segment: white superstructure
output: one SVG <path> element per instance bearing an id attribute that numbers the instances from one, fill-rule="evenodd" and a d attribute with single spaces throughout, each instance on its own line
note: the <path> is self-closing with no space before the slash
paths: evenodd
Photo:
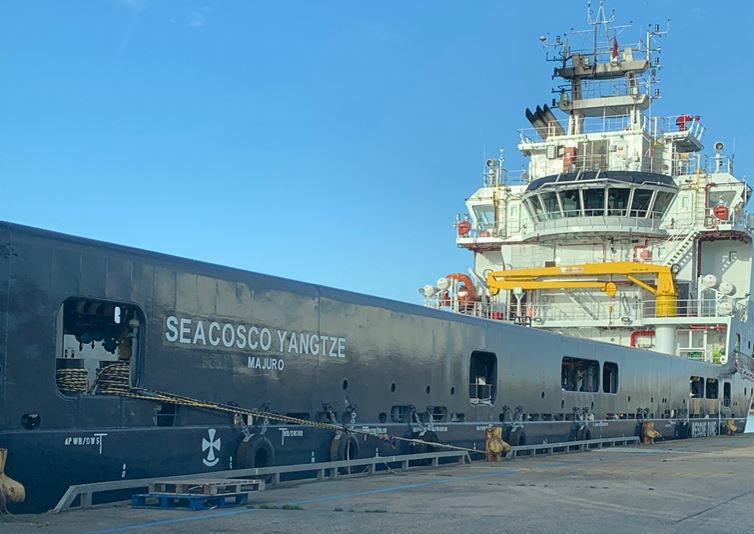
<path id="1" fill-rule="evenodd" d="M 428 305 L 582 337 L 722 363 L 735 352 L 752 355 L 754 328 L 749 310 L 754 216 L 745 209 L 752 190 L 733 174 L 733 161 L 722 142 L 714 142 L 712 156 L 703 155 L 705 131 L 699 116 L 683 112 L 668 118 L 651 115 L 652 102 L 660 95 L 656 86 L 660 63 L 655 40 L 665 33 L 656 25 L 639 44 L 619 46 L 623 26 L 615 26 L 600 4 L 597 14 L 589 13 L 594 49 L 573 50 L 567 37 L 541 38 L 544 45 L 558 49 L 556 74 L 563 82 L 551 104 L 525 110 L 532 128 L 520 131 L 519 150 L 529 158 L 528 170 L 515 175 L 504 170 L 502 158 L 487 160 L 483 186 L 467 199 L 468 214 L 456 217 L 457 244 L 473 252 L 474 263 L 468 274 L 457 272 L 421 289 Z M 552 109 L 566 115 L 561 120 Z"/>

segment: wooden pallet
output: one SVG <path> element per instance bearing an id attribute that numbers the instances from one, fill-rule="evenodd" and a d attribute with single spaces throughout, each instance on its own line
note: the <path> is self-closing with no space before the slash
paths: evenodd
<path id="1" fill-rule="evenodd" d="M 263 480 L 255 479 L 193 479 L 191 480 L 168 480 L 156 481 L 149 484 L 149 494 L 166 494 L 224 496 L 265 490 L 265 484 Z"/>
<path id="2" fill-rule="evenodd" d="M 247 504 L 250 496 L 253 492 L 217 495 L 191 494 L 176 494 L 160 493 L 138 494 L 132 496 L 132 508 L 148 508 L 202 510 Z"/>

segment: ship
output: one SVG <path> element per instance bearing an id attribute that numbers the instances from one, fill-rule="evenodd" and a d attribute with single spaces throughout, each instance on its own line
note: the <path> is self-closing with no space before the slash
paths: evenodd
<path id="1" fill-rule="evenodd" d="M 8 511 L 19 513 L 50 510 L 70 485 L 423 452 L 450 445 L 483 452 L 487 431 L 494 426 L 511 446 L 631 436 L 689 438 L 744 431 L 752 394 L 751 342 L 754 332 L 748 315 L 752 217 L 745 209 L 750 189 L 732 175 L 732 165 L 717 145 L 710 169 L 700 154 L 703 128 L 697 116 L 683 114 L 669 125 L 647 114 L 652 98 L 643 79 L 655 75 L 652 39 L 662 33 L 656 27 L 638 48 L 620 47 L 615 37 L 587 54 L 572 50 L 564 38 L 552 44 L 560 49 L 558 75 L 568 82 L 555 105 L 527 110 L 534 132 L 522 132 L 519 147 L 531 160 L 526 173 L 516 177 L 505 171 L 502 158 L 488 161 L 484 186 L 468 199 L 469 215 L 456 220 L 456 243 L 474 252 L 474 265 L 468 273 L 454 273 L 422 288 L 426 305 L 400 302 L 3 222 L 0 226 L 0 485 Z M 602 4 L 593 20 L 595 36 L 610 29 Z M 624 85 L 606 96 L 595 91 L 604 83 Z M 567 124 L 559 122 L 556 112 L 569 114 Z"/>

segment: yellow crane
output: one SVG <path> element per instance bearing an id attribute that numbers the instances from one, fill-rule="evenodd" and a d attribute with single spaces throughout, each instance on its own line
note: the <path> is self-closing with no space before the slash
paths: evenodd
<path id="1" fill-rule="evenodd" d="M 614 297 L 617 291 L 616 277 L 624 278 L 656 296 L 656 316 L 661 317 L 673 316 L 676 314 L 677 292 L 673 274 L 669 266 L 627 261 L 617 262 L 593 263 L 550 267 L 528 268 L 494 271 L 487 273 L 485 281 L 490 294 L 494 296 L 501 290 L 510 290 L 518 288 L 524 290 L 590 288 L 599 289 L 610 297 Z M 656 278 L 654 286 L 636 277 L 649 274 Z"/>

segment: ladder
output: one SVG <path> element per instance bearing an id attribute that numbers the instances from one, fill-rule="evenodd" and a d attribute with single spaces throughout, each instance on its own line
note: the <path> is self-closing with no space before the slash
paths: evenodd
<path id="1" fill-rule="evenodd" d="M 748 380 L 754 381 L 754 373 L 751 369 L 746 367 L 741 361 L 740 357 L 736 354 L 735 363 L 735 367 L 738 372 L 745 378 L 750 379 Z"/>
<path id="2" fill-rule="evenodd" d="M 678 241 L 673 248 L 671 248 L 664 258 L 663 263 L 664 265 L 671 266 L 679 262 L 687 253 L 693 244 L 695 239 L 700 235 L 701 231 L 698 227 L 687 234 L 685 236 L 682 240 Z"/>

